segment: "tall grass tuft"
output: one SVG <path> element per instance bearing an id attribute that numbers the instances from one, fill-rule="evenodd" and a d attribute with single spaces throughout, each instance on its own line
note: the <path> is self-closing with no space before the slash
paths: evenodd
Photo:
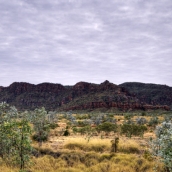
<path id="1" fill-rule="evenodd" d="M 131 139 L 124 139 L 126 140 L 121 140 L 119 141 L 119 145 L 118 152 L 127 153 L 140 153 L 141 149 L 141 146 L 135 141 Z"/>
<path id="2" fill-rule="evenodd" d="M 72 150 L 82 150 L 87 152 L 90 151 L 99 152 L 110 151 L 111 144 L 109 139 L 103 139 L 105 140 L 97 139 L 91 139 L 88 143 L 88 141 L 82 138 L 78 139 L 72 139 L 68 140 L 66 144 L 65 143 L 64 148 Z"/>

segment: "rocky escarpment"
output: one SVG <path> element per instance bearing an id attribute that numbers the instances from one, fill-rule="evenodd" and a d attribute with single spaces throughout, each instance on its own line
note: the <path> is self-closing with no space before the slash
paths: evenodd
<path id="1" fill-rule="evenodd" d="M 36 108 L 44 106 L 48 110 L 77 110 L 93 110 L 97 108 L 105 108 L 107 109 L 112 108 L 124 111 L 131 110 L 149 110 L 160 109 L 169 110 L 172 103 L 171 101 L 172 97 L 171 92 L 169 91 L 167 96 L 158 97 L 162 95 L 163 89 L 159 90 L 156 87 L 156 94 L 151 94 L 149 95 L 150 91 L 154 92 L 154 88 L 147 90 L 144 95 L 144 89 L 141 89 L 142 85 L 136 88 L 136 86 L 133 86 L 134 89 L 132 91 L 132 84 L 128 85 L 129 84 L 116 85 L 107 81 L 100 84 L 96 84 L 84 82 L 79 82 L 73 86 L 64 86 L 60 84 L 44 83 L 36 85 L 22 82 L 17 82 L 13 83 L 8 87 L 0 87 L 0 102 L 5 101 L 11 105 L 15 106 L 22 111 L 27 109 L 32 110 Z"/>
<path id="2" fill-rule="evenodd" d="M 167 86 L 167 85 L 149 84 L 133 82 L 127 82 L 129 83 L 125 83 L 118 85 L 126 89 L 132 94 L 136 97 L 142 102 L 144 102 L 151 105 L 162 105 L 167 104 L 165 105 L 171 106 L 172 104 L 172 87 Z"/>
<path id="3" fill-rule="evenodd" d="M 22 110 L 27 109 L 35 109 L 35 108 L 44 106 L 48 109 L 54 109 L 60 106 L 61 101 L 60 103 L 61 94 L 66 91 L 65 87 L 60 84 L 43 83 L 41 84 L 36 85 L 22 82 L 20 83 L 15 82 L 8 87 L 3 87 L 0 92 L 0 101 L 4 101 L 8 103 L 17 107 L 17 108 Z"/>

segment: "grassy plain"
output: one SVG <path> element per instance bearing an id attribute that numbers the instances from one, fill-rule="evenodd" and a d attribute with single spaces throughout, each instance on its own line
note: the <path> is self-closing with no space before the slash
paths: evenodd
<path id="1" fill-rule="evenodd" d="M 128 138 L 124 136 L 119 135 L 119 144 L 118 149 L 116 153 L 111 152 L 111 140 L 117 135 L 115 134 L 104 135 L 103 138 L 99 135 L 91 137 L 88 141 L 87 135 L 75 134 L 71 132 L 71 136 L 61 136 L 66 127 L 67 120 L 63 119 L 58 123 L 60 127 L 52 130 L 49 135 L 49 140 L 43 144 L 41 148 L 38 147 L 38 143 L 33 141 L 33 147 L 37 153 L 33 153 L 34 156 L 32 156 L 30 165 L 28 167 L 26 172 L 153 172 L 155 165 L 158 169 L 158 172 L 164 172 L 163 165 L 159 162 L 155 161 L 149 152 L 149 148 L 148 141 L 150 137 L 154 137 L 154 133 L 150 130 L 145 133 L 143 138 L 137 137 Z M 0 158 L 0 172 L 19 172 L 19 169 L 6 163 Z M 114 116 L 115 119 L 118 119 L 118 125 L 122 124 L 124 120 L 124 116 Z M 150 120 L 150 117 L 146 117 L 147 120 Z M 137 119 L 134 115 L 133 120 Z M 163 117 L 160 117 L 160 120 L 163 120 Z"/>

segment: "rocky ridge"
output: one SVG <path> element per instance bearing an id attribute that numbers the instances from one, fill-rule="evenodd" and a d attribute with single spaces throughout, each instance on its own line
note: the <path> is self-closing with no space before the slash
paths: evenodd
<path id="1" fill-rule="evenodd" d="M 72 110 L 93 110 L 98 108 L 111 109 L 109 108 L 117 109 L 122 111 L 135 110 L 152 110 L 159 109 L 170 110 L 170 106 L 172 105 L 172 87 L 161 85 L 152 84 L 134 83 L 125 83 L 120 85 L 116 85 L 107 81 L 100 84 L 96 84 L 84 82 L 79 82 L 72 86 L 64 86 L 60 84 L 47 83 L 43 83 L 36 85 L 28 83 L 22 82 L 13 82 L 10 86 L 6 87 L 0 87 L 0 102 L 4 101 L 10 104 L 16 106 L 20 110 L 32 110 L 36 108 L 44 106 L 48 110 L 63 110 L 67 111 Z"/>

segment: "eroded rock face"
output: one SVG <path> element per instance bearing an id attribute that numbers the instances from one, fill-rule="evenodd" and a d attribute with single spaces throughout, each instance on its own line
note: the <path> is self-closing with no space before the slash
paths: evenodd
<path id="1" fill-rule="evenodd" d="M 125 87 L 125 84 L 121 86 L 116 85 L 106 80 L 106 81 L 100 84 L 95 84 L 84 82 L 79 82 L 73 86 L 64 86 L 60 84 L 44 83 L 36 85 L 23 82 L 17 82 L 13 83 L 8 87 L 0 87 L 0 102 L 5 101 L 11 105 L 15 105 L 18 109 L 23 110 L 27 109 L 32 110 L 36 108 L 44 106 L 48 110 L 55 110 L 60 108 L 60 110 L 84 110 L 100 108 L 104 108 L 108 109 L 111 108 L 115 108 L 123 111 L 132 110 L 139 110 L 137 109 L 146 110 L 150 110 L 159 109 L 170 110 L 169 106 L 172 104 L 172 95 L 170 94 L 161 96 L 162 86 L 158 94 L 152 95 L 148 98 L 149 94 L 148 93 L 151 89 L 145 91 L 145 98 L 143 91 L 145 88 L 141 90 L 141 97 L 139 97 L 139 92 L 140 86 L 139 84 L 139 89 L 134 86 L 135 92 L 131 91 L 132 85 Z M 158 90 L 156 86 L 156 93 L 158 93 Z M 169 86 L 168 91 L 172 88 Z M 156 98 L 159 94 L 161 97 Z M 153 87 L 153 91 L 155 91 Z M 162 100 L 164 101 L 157 101 Z"/>
<path id="2" fill-rule="evenodd" d="M 59 106 L 60 106 L 60 100 L 58 100 L 58 96 L 59 96 L 66 90 L 65 87 L 60 84 L 43 83 L 37 85 L 21 82 L 22 83 L 16 82 L 7 87 L 3 87 L 1 90 L 0 95 L 0 102 L 3 101 L 15 106 L 19 109 L 23 109 L 21 110 L 28 109 L 35 109 L 35 108 L 44 106 L 48 109 L 54 109 Z"/>
<path id="3" fill-rule="evenodd" d="M 123 111 L 134 110 L 150 110 L 163 109 L 168 111 L 169 109 L 170 111 L 170 107 L 165 105 L 163 106 L 154 105 L 156 106 L 150 105 L 144 105 L 136 103 L 131 104 L 127 103 L 115 102 L 90 102 L 90 103 L 77 106 L 73 106 L 66 109 L 67 111 L 72 110 L 84 110 L 88 109 L 105 108 L 113 108 L 111 107 L 119 109 Z"/>

